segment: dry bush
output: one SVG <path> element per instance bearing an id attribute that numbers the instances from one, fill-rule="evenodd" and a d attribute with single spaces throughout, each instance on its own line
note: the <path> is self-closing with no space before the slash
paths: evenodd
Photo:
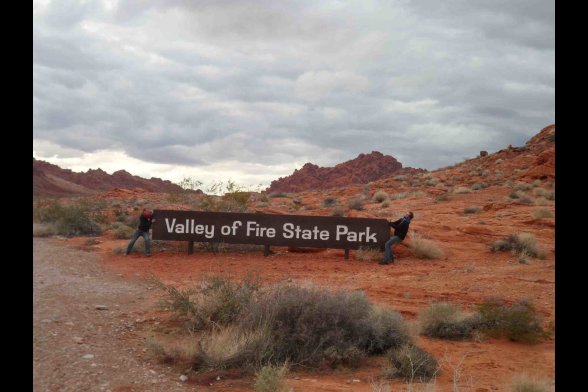
<path id="1" fill-rule="evenodd" d="M 516 234 L 511 234 L 503 239 L 495 241 L 490 247 L 491 252 L 511 251 L 515 254 L 520 254 L 527 255 L 531 257 L 541 258 L 541 259 L 546 257 L 545 251 L 539 248 L 536 238 L 532 233 L 520 233 Z"/>
<path id="2" fill-rule="evenodd" d="M 480 182 L 480 183 L 473 184 L 471 187 L 472 190 L 478 190 L 487 188 L 489 186 L 488 184 L 484 182 Z"/>
<path id="3" fill-rule="evenodd" d="M 135 231 L 134 229 L 130 227 L 125 225 L 121 225 L 115 230 L 114 234 L 115 238 L 120 239 L 130 239 L 133 235 Z"/>
<path id="4" fill-rule="evenodd" d="M 267 365 L 262 368 L 255 374 L 255 379 L 254 388 L 255 392 L 278 392 L 287 391 L 287 387 L 285 383 L 285 378 L 288 372 L 288 368 L 287 364 L 280 366 Z"/>
<path id="5" fill-rule="evenodd" d="M 419 313 L 418 318 L 421 334 L 434 338 L 454 340 L 462 340 L 471 338 L 474 331 L 477 325 L 477 318 L 468 316 L 459 310 L 459 308 L 456 304 L 441 302 L 435 302 Z"/>
<path id="6" fill-rule="evenodd" d="M 467 214 L 477 213 L 482 210 L 481 209 L 480 207 L 469 207 L 464 209 L 464 213 Z"/>
<path id="7" fill-rule="evenodd" d="M 56 224 L 46 223 L 33 223 L 33 237 L 48 237 L 57 234 L 57 229 L 55 225 Z"/>
<path id="8" fill-rule="evenodd" d="M 337 207 L 333 208 L 330 214 L 332 216 L 340 217 L 344 217 L 346 213 L 345 209 L 339 206 L 335 206 Z"/>
<path id="9" fill-rule="evenodd" d="M 453 193 L 458 194 L 467 194 L 471 193 L 471 190 L 469 188 L 463 187 L 458 187 L 453 190 Z"/>
<path id="10" fill-rule="evenodd" d="M 410 244 L 409 246 L 414 256 L 418 258 L 425 259 L 437 259 L 442 258 L 444 254 L 440 247 L 436 243 L 431 240 L 424 238 L 420 234 L 413 233 L 410 238 L 411 238 Z"/>
<path id="11" fill-rule="evenodd" d="M 380 248 L 364 247 L 362 246 L 354 252 L 354 255 L 355 259 L 362 261 L 373 261 L 378 260 L 382 258 L 382 252 L 378 249 Z"/>
<path id="12" fill-rule="evenodd" d="M 384 191 L 377 191 L 373 196 L 373 200 L 379 203 L 389 200 L 389 195 Z"/>
<path id="13" fill-rule="evenodd" d="M 513 341 L 529 343 L 534 343 L 549 333 L 543 330 L 535 309 L 531 303 L 526 301 L 520 301 L 511 305 L 506 304 L 503 300 L 492 298 L 488 298 L 478 307 L 479 323 L 480 330 L 489 335 L 495 337 L 500 337 L 504 336 Z"/>
<path id="14" fill-rule="evenodd" d="M 439 367 L 437 360 L 431 354 L 420 348 L 411 344 L 407 344 L 399 348 L 394 349 L 390 351 L 389 356 L 391 367 L 387 372 L 386 377 L 391 378 L 402 378 L 410 382 L 417 381 L 425 382 L 430 380 L 437 374 Z"/>
<path id="15" fill-rule="evenodd" d="M 363 210 L 364 206 L 364 203 L 365 199 L 363 195 L 358 195 L 348 200 L 348 206 L 350 209 L 357 210 Z"/>
<path id="16" fill-rule="evenodd" d="M 440 195 L 435 198 L 435 200 L 439 202 L 442 201 L 448 201 L 450 198 L 448 193 L 443 193 L 445 194 Z"/>
<path id="17" fill-rule="evenodd" d="M 512 382 L 511 391 L 514 392 L 551 392 L 555 391 L 553 384 L 548 380 L 543 378 L 531 377 L 525 374 L 522 374 L 515 377 Z"/>
<path id="18" fill-rule="evenodd" d="M 536 210 L 533 214 L 534 219 L 552 218 L 555 216 L 554 215 L 551 211 L 551 210 L 544 208 Z"/>
<path id="19" fill-rule="evenodd" d="M 404 193 L 397 193 L 390 195 L 390 200 L 394 200 L 407 198 L 408 196 L 408 194 L 403 192 Z"/>

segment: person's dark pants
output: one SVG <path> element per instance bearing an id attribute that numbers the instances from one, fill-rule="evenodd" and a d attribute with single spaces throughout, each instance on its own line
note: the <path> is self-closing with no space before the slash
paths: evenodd
<path id="1" fill-rule="evenodd" d="M 403 240 L 399 237 L 397 236 L 393 236 L 386 242 L 385 246 L 385 250 L 384 257 L 382 261 L 383 264 L 389 264 L 394 258 L 395 257 L 393 252 L 392 249 L 391 249 L 393 245 L 402 241 Z"/>
<path id="2" fill-rule="evenodd" d="M 126 253 L 127 255 L 131 253 L 132 250 L 137 239 L 141 236 L 144 238 L 145 244 L 145 253 L 146 255 L 150 255 L 150 242 L 149 233 L 141 230 L 136 230 L 131 239 L 131 240 L 128 245 Z"/>

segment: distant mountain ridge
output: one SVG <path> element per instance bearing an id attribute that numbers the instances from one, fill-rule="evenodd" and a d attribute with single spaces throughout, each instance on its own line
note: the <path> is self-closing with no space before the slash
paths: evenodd
<path id="1" fill-rule="evenodd" d="M 342 187 L 354 184 L 364 184 L 394 175 L 423 172 L 427 171 L 423 169 L 404 168 L 400 162 L 390 155 L 385 155 L 377 151 L 373 151 L 368 154 L 360 154 L 355 158 L 339 164 L 333 167 L 323 167 L 310 163 L 306 163 L 300 170 L 296 169 L 293 174 L 287 177 L 282 177 L 272 182 L 266 191 L 270 193 L 281 192 L 297 192 L 309 190 L 320 190 L 338 187 Z"/>
<path id="2" fill-rule="evenodd" d="M 90 195 L 112 190 L 116 188 L 123 188 L 128 189 L 139 188 L 147 192 L 172 192 L 182 190 L 179 186 L 168 180 L 153 177 L 148 179 L 132 175 L 124 170 L 120 170 L 110 174 L 100 169 L 90 169 L 85 172 L 74 172 L 69 169 L 63 169 L 56 165 L 33 158 L 33 199 L 45 197 L 60 197 Z"/>

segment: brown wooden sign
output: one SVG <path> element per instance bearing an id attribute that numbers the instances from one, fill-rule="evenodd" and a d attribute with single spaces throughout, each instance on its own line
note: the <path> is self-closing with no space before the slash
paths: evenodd
<path id="1" fill-rule="evenodd" d="M 208 212 L 164 210 L 154 210 L 153 240 L 166 240 L 250 244 L 282 246 L 315 247 L 345 249 L 357 249 L 362 246 L 376 247 L 383 249 L 385 243 L 390 237 L 390 229 L 386 219 L 351 218 L 291 215 Z"/>

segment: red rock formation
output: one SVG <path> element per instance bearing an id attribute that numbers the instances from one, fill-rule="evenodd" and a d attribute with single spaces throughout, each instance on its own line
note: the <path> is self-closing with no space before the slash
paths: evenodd
<path id="1" fill-rule="evenodd" d="M 56 197 L 95 194 L 117 188 L 140 188 L 148 192 L 172 192 L 181 190 L 181 188 L 169 181 L 156 178 L 147 179 L 133 175 L 123 170 L 115 172 L 111 175 L 100 169 L 91 169 L 86 172 L 74 172 L 69 169 L 63 169 L 56 165 L 33 158 L 33 198 L 48 197 Z"/>
<path id="2" fill-rule="evenodd" d="M 298 192 L 306 190 L 314 190 L 348 186 L 352 184 L 363 184 L 380 179 L 388 177 L 395 174 L 406 174 L 426 171 L 422 169 L 402 168 L 402 164 L 393 157 L 376 151 L 369 154 L 361 154 L 356 158 L 337 165 L 334 167 L 320 167 L 311 163 L 306 163 L 299 171 L 298 169 L 290 176 L 274 180 L 266 191 L 271 193 L 278 192 Z"/>

